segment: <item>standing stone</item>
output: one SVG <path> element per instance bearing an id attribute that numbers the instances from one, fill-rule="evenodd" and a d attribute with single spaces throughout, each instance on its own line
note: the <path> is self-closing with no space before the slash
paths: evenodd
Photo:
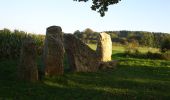
<path id="1" fill-rule="evenodd" d="M 45 75 L 50 76 L 58 75 L 62 75 L 64 71 L 64 66 L 63 62 L 64 58 L 64 52 L 63 39 L 63 35 L 61 27 L 57 26 L 50 26 L 52 27 L 48 27 L 47 29 L 45 41 L 44 52 L 44 63 Z"/>
<path id="2" fill-rule="evenodd" d="M 80 40 L 73 35 L 71 34 L 65 34 L 64 37 L 64 42 L 67 58 L 68 56 L 69 67 L 70 67 L 72 71 L 79 72 L 93 72 L 98 70 L 99 65 L 97 57 L 96 52 L 94 51 L 85 44 Z"/>
<path id="3" fill-rule="evenodd" d="M 98 39 L 97 50 L 96 50 L 98 55 L 99 61 L 104 62 L 106 62 L 111 61 L 112 49 L 112 43 L 110 35 L 106 33 L 100 33 Z"/>
<path id="4" fill-rule="evenodd" d="M 38 80 L 38 70 L 36 62 L 36 46 L 34 40 L 30 37 L 28 37 L 24 39 L 22 44 L 20 58 L 20 63 L 18 67 L 18 77 L 21 81 L 22 80 L 33 82 Z"/>

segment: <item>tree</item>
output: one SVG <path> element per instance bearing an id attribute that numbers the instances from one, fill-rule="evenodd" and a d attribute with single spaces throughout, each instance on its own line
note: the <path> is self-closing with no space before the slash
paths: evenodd
<path id="1" fill-rule="evenodd" d="M 92 36 L 94 32 L 92 29 L 88 28 L 86 28 L 82 33 L 82 39 L 84 43 L 89 43 L 90 39 L 91 35 Z"/>
<path id="2" fill-rule="evenodd" d="M 88 29 L 87 27 L 84 31 L 85 34 L 90 34 L 95 32 L 91 29 L 89 27 Z"/>
<path id="3" fill-rule="evenodd" d="M 161 52 L 165 52 L 170 50 L 170 38 L 166 38 L 166 40 L 165 38 L 161 45 L 161 49 L 160 47 L 161 51 Z"/>
<path id="4" fill-rule="evenodd" d="M 108 7 L 109 5 L 113 5 L 118 3 L 120 3 L 118 2 L 122 0 L 92 0 L 92 4 L 93 3 L 91 7 L 92 10 L 99 12 L 102 17 L 105 16 L 105 12 L 108 11 Z M 73 0 L 76 1 L 81 2 L 82 1 L 86 2 L 90 0 Z"/>
<path id="5" fill-rule="evenodd" d="M 73 33 L 76 37 L 81 38 L 81 32 L 78 30 L 77 30 Z"/>
<path id="6" fill-rule="evenodd" d="M 154 38 L 153 33 L 146 32 L 142 32 L 142 36 L 139 42 L 141 42 L 139 43 L 145 46 L 149 46 L 153 47 L 154 45 Z"/>

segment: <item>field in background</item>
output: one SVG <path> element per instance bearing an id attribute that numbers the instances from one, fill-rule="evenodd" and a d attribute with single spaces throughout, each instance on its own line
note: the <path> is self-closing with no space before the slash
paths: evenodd
<path id="1" fill-rule="evenodd" d="M 159 49 L 158 48 L 144 47 L 137 47 L 137 48 L 140 52 L 145 53 L 149 51 L 153 53 L 158 52 L 159 52 Z M 125 51 L 126 47 L 125 45 L 113 45 L 112 47 L 113 53 L 116 52 L 122 52 L 123 53 Z M 88 46 L 94 50 L 96 50 L 97 46 L 96 44 L 88 44 Z"/>

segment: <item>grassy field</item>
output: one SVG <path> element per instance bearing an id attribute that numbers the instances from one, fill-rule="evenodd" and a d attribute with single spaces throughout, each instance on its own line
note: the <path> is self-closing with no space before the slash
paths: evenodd
<path id="1" fill-rule="evenodd" d="M 137 47 L 137 48 L 140 52 L 145 53 L 149 51 L 155 53 L 155 52 L 159 52 L 159 49 L 155 48 L 147 47 Z M 124 52 L 126 48 L 126 46 L 122 45 L 114 45 L 112 46 L 113 52 L 113 53 L 118 52 Z M 97 47 L 97 45 L 95 44 L 88 44 L 89 47 L 95 50 Z"/>
<path id="2" fill-rule="evenodd" d="M 1 60 L 0 63 L 0 100 L 58 100 L 116 100 L 126 100 L 124 99 L 132 100 L 136 99 L 143 100 L 155 100 L 170 99 L 170 61 L 160 60 L 143 59 L 129 58 L 124 57 L 120 54 L 124 51 L 123 47 L 113 47 L 113 53 L 112 58 L 120 61 L 119 65 L 115 69 L 111 69 L 103 70 L 93 73 L 76 73 L 66 72 L 63 76 L 57 77 L 48 78 L 48 77 L 44 78 L 43 80 L 36 83 L 29 83 L 16 80 L 16 67 L 18 64 L 18 60 Z"/>

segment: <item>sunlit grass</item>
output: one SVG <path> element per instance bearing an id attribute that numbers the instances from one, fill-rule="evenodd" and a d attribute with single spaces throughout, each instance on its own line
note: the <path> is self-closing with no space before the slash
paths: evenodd
<path id="1" fill-rule="evenodd" d="M 153 53 L 160 52 L 158 48 L 145 47 L 138 47 L 138 50 L 143 53 L 149 52 L 148 51 Z"/>
<path id="2" fill-rule="evenodd" d="M 127 46 L 125 45 L 114 45 L 113 43 L 112 47 L 113 53 L 116 52 L 116 53 L 119 52 L 124 52 L 126 50 Z M 140 47 L 142 46 L 136 48 L 140 51 L 140 52 L 145 53 L 149 51 L 150 52 L 154 52 L 152 53 L 159 52 L 159 49 L 158 48 L 144 47 Z M 97 46 L 96 44 L 87 44 L 88 46 L 94 50 L 96 50 Z"/>
<path id="3" fill-rule="evenodd" d="M 6 60 L 0 61 L 0 99 L 19 100 L 68 100 L 107 100 L 122 99 L 120 100 L 130 99 L 128 100 L 139 99 L 145 100 L 148 99 L 169 99 L 170 95 L 170 61 L 160 60 L 145 59 L 129 58 L 118 55 L 124 51 L 124 47 L 118 46 L 113 46 L 113 52 L 112 59 L 120 60 L 116 69 L 99 70 L 99 71 L 91 73 L 81 73 L 65 72 L 65 74 L 61 76 L 53 77 L 45 77 L 43 80 L 36 83 L 32 83 L 17 81 L 16 74 L 16 69 L 18 65 L 18 60 Z M 95 45 L 89 45 L 93 48 L 95 48 Z M 38 63 L 39 67 L 42 65 Z M 146 49 L 143 50 L 146 51 Z"/>

